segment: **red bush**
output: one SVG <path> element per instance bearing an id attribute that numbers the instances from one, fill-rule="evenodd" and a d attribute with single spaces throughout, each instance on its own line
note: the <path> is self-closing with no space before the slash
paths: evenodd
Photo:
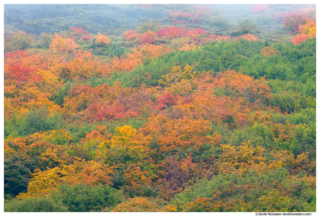
<path id="1" fill-rule="evenodd" d="M 197 28 L 191 29 L 193 30 L 178 28 L 180 27 L 170 26 L 172 27 L 162 28 L 157 32 L 157 36 L 160 37 L 166 37 L 170 39 L 186 37 L 190 36 L 191 37 L 194 39 L 197 39 L 197 36 L 201 34 L 207 34 L 207 32 L 203 29 Z"/>
<path id="2" fill-rule="evenodd" d="M 92 37 L 89 35 L 84 35 L 80 38 L 83 40 L 90 40 Z"/>
<path id="3" fill-rule="evenodd" d="M 303 41 L 307 40 L 308 38 L 308 36 L 304 34 L 300 34 L 296 36 L 295 36 L 293 40 L 290 42 L 295 44 L 298 45 Z"/>
<path id="4" fill-rule="evenodd" d="M 75 32 L 79 34 L 88 34 L 87 30 L 85 30 L 81 27 L 78 28 L 74 26 L 73 25 L 70 29 L 70 30 Z"/>

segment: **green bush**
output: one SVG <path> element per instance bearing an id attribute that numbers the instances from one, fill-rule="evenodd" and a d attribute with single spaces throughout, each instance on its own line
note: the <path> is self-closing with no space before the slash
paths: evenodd
<path id="1" fill-rule="evenodd" d="M 57 190 L 52 192 L 49 197 L 41 196 L 42 197 L 26 198 L 20 199 L 16 198 L 6 201 L 5 208 L 5 212 L 63 212 L 67 211 L 76 212 L 80 212 L 101 211 L 107 208 L 113 207 L 123 201 L 123 198 L 121 193 L 115 189 L 108 186 L 98 185 L 100 186 L 95 186 L 80 184 L 76 184 L 74 185 L 60 185 Z"/>
<path id="2" fill-rule="evenodd" d="M 16 198 L 10 201 L 6 202 L 5 201 L 4 210 L 6 212 L 66 212 L 68 211 L 68 207 L 64 206 L 61 200 L 56 200 L 50 197 L 41 196 L 43 197 L 25 198 L 21 199 L 21 200 Z"/>
<path id="3" fill-rule="evenodd" d="M 64 123 L 64 117 L 59 113 L 55 113 L 49 116 L 49 110 L 45 107 L 40 108 L 34 108 L 30 110 L 27 114 L 18 116 L 14 115 L 11 117 L 5 119 L 5 128 L 4 133 L 6 138 L 10 135 L 14 137 L 22 136 L 26 136 L 37 132 L 44 131 L 57 130 L 61 129 Z"/>
<path id="4" fill-rule="evenodd" d="M 273 210 L 290 212 L 294 210 L 301 211 L 315 211 L 315 201 L 314 197 L 315 193 L 313 189 L 309 187 L 305 181 L 301 179 L 295 180 L 291 178 L 287 170 L 283 168 L 278 169 L 273 171 L 269 171 L 264 174 L 258 174 L 258 172 L 251 170 L 247 173 L 243 175 L 233 173 L 231 174 L 224 174 L 213 176 L 211 180 L 203 179 L 196 184 L 185 189 L 182 193 L 176 194 L 169 203 L 177 207 L 178 211 L 196 211 L 196 209 L 188 208 L 188 203 L 193 202 L 198 198 L 205 198 L 209 199 L 206 205 L 197 205 L 199 211 L 216 211 L 215 208 L 221 201 L 224 203 L 221 210 L 234 212 L 243 211 L 242 206 L 246 205 L 246 211 L 255 211 L 256 209 L 260 209 L 264 211 L 275 211 Z M 263 196 L 270 198 L 268 205 L 264 205 L 260 202 Z M 295 185 L 299 185 L 306 190 L 299 190 L 300 194 L 291 193 L 298 189 Z M 282 195 L 274 188 L 280 188 L 284 188 Z M 279 202 L 280 197 L 284 197 L 285 201 Z"/>
<path id="5" fill-rule="evenodd" d="M 173 66 L 180 65 L 182 69 L 186 64 L 193 66 L 199 73 L 211 70 L 215 74 L 220 71 L 227 70 L 235 70 L 258 79 L 264 76 L 268 80 L 273 79 L 277 79 L 285 81 L 294 81 L 298 83 L 308 83 L 309 89 L 309 93 L 315 94 L 315 88 L 314 86 L 316 70 L 315 66 L 316 56 L 314 55 L 316 46 L 315 39 L 310 39 L 297 46 L 290 44 L 283 44 L 279 43 L 269 44 L 278 50 L 281 54 L 270 56 L 262 56 L 259 51 L 265 47 L 265 42 L 241 40 L 237 42 L 231 42 L 209 43 L 200 48 L 189 51 L 174 51 L 164 55 L 136 68 L 130 72 L 123 73 L 115 72 L 108 78 L 94 79 L 94 82 L 105 83 L 111 85 L 116 81 L 121 81 L 122 85 L 129 87 L 131 86 L 136 87 L 138 84 L 138 79 L 148 85 L 155 86 L 159 85 L 158 80 L 161 79 L 161 76 L 171 72 Z M 148 79 L 143 76 L 147 71 L 152 77 L 152 79 Z"/>
<path id="6" fill-rule="evenodd" d="M 4 161 L 4 189 L 5 195 L 11 194 L 11 195 L 15 196 L 19 194 L 19 193 L 26 192 L 27 188 L 27 186 L 31 178 L 31 174 L 36 167 L 35 162 L 35 160 L 34 160 L 28 156 L 27 156 L 15 154 L 10 157 L 5 158 Z"/>
<path id="7" fill-rule="evenodd" d="M 50 197 L 57 201 L 61 201 L 64 205 L 68 207 L 69 211 L 74 212 L 83 212 L 96 211 L 100 211 L 108 207 L 108 208 L 114 206 L 122 201 L 122 195 L 115 189 L 108 186 L 99 185 L 101 186 L 95 186 L 80 184 L 76 184 L 74 185 L 61 185 L 56 192 L 53 192 Z"/>
<path id="8" fill-rule="evenodd" d="M 256 23 L 255 23 L 249 19 L 244 19 L 246 20 L 242 20 L 238 22 L 239 26 L 239 27 L 241 30 L 243 34 L 252 33 L 254 33 L 256 31 L 257 27 Z"/>

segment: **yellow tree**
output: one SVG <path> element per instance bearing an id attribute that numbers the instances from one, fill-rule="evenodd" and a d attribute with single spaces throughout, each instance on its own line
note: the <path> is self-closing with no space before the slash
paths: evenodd
<path id="1" fill-rule="evenodd" d="M 126 169 L 127 163 L 136 161 L 143 158 L 143 152 L 147 152 L 148 148 L 147 144 L 150 139 L 148 136 L 144 137 L 142 133 L 137 133 L 136 129 L 135 129 L 130 126 L 125 125 L 122 127 L 117 127 L 114 135 L 111 139 L 103 142 L 99 145 L 99 149 L 98 156 L 103 159 L 112 164 L 114 163 L 118 164 L 120 163 L 124 164 L 124 168 Z"/>

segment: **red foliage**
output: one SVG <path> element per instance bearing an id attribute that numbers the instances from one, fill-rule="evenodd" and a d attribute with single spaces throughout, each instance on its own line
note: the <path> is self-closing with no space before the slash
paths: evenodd
<path id="1" fill-rule="evenodd" d="M 299 26 L 302 25 L 306 24 L 308 20 L 307 16 L 303 14 L 291 14 L 287 16 L 286 15 L 284 25 L 286 29 L 288 29 L 291 33 L 295 34 L 299 32 Z"/>
<path id="2" fill-rule="evenodd" d="M 142 8 L 146 8 L 153 7 L 153 5 L 151 4 L 142 4 L 141 6 Z"/>
<path id="3" fill-rule="evenodd" d="M 141 43 L 144 44 L 150 44 L 155 43 L 156 35 L 158 35 L 154 32 L 150 30 L 148 30 L 148 32 L 142 34 L 141 39 Z"/>
<path id="4" fill-rule="evenodd" d="M 290 42 L 295 44 L 298 45 L 303 41 L 304 41 L 308 39 L 308 36 L 304 34 L 300 34 L 296 36 L 294 36 L 294 39 Z"/>
<path id="5" fill-rule="evenodd" d="M 90 40 L 92 37 L 89 35 L 84 35 L 80 38 L 83 40 Z"/>
<path id="6" fill-rule="evenodd" d="M 29 55 L 28 54 L 26 51 L 22 50 L 17 50 L 15 51 L 14 51 L 10 53 L 5 53 L 4 55 L 5 59 L 8 58 L 24 58 Z"/>
<path id="7" fill-rule="evenodd" d="M 29 64 L 28 63 L 33 60 L 35 62 L 36 62 L 35 58 L 38 56 L 34 55 L 30 55 L 26 52 L 22 50 L 18 50 L 11 53 L 5 53 L 4 57 L 5 65 L 5 79 L 12 79 L 12 80 L 17 82 L 20 84 L 25 84 L 28 82 L 37 82 L 41 81 L 42 77 L 38 74 L 36 73 L 39 69 L 35 69 L 35 65 Z"/>
<path id="8" fill-rule="evenodd" d="M 190 30 L 186 28 L 185 29 L 173 26 L 165 28 L 162 28 L 157 32 L 157 36 L 160 37 L 165 37 L 170 39 L 187 37 L 189 36 L 195 39 L 201 34 L 207 34 L 207 33 L 204 29 L 196 28 Z"/>
<path id="9" fill-rule="evenodd" d="M 74 26 L 73 26 L 69 29 L 72 31 L 73 31 L 78 34 L 88 34 L 87 30 L 85 30 L 81 27 L 78 28 Z"/>
<path id="10" fill-rule="evenodd" d="M 164 95 L 159 96 L 158 101 L 156 102 L 157 104 L 156 109 L 160 110 L 166 107 L 171 106 L 176 104 L 178 99 L 179 99 L 180 96 L 179 95 L 175 96 L 170 92 L 167 92 L 163 94 Z"/>
<path id="11" fill-rule="evenodd" d="M 202 5 L 198 5 L 196 6 L 195 7 L 195 8 L 208 14 L 213 15 L 212 9 L 211 11 L 210 8 L 207 6 Z"/>
<path id="12" fill-rule="evenodd" d="M 179 37 L 183 37 L 184 33 L 184 31 L 178 27 L 172 26 L 171 27 L 163 28 L 162 28 L 157 32 L 157 36 L 160 37 L 167 37 L 171 39 Z"/>
<path id="13" fill-rule="evenodd" d="M 18 82 L 22 82 L 23 83 L 29 81 L 33 81 L 33 82 L 37 81 L 41 81 L 42 77 L 40 75 L 36 75 L 35 72 L 36 70 L 32 68 L 28 67 L 25 67 L 20 64 L 14 64 L 16 65 L 11 65 L 9 66 L 7 71 L 5 72 L 9 72 L 12 79 Z"/>
<path id="14" fill-rule="evenodd" d="M 253 13 L 256 14 L 264 12 L 269 10 L 270 9 L 268 5 L 264 4 L 257 4 L 259 5 L 254 5 L 253 8 Z"/>
<path id="15" fill-rule="evenodd" d="M 289 16 L 290 15 L 294 15 L 299 14 L 299 11 L 295 10 L 296 11 L 280 11 L 272 13 L 272 15 L 271 16 L 274 21 L 278 23 L 284 23 L 285 21 L 285 17 Z"/>
<path id="16" fill-rule="evenodd" d="M 172 22 L 177 24 L 190 23 L 191 20 L 191 23 L 201 23 L 205 15 L 206 14 L 202 11 L 190 12 L 184 12 L 186 13 L 179 11 L 169 11 L 167 15 L 167 19 Z"/>
<path id="17" fill-rule="evenodd" d="M 87 108 L 87 112 L 88 116 L 90 119 L 94 118 L 98 121 L 100 121 L 103 119 L 109 119 L 107 120 L 116 119 L 123 119 L 126 117 L 125 108 L 123 107 L 118 107 L 116 106 L 108 108 L 109 107 L 103 106 L 99 106 L 96 104 L 92 104 Z"/>

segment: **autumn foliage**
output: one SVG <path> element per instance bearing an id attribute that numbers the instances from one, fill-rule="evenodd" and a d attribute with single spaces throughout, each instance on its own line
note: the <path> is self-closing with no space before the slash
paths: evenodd
<path id="1" fill-rule="evenodd" d="M 234 38 L 236 39 L 234 40 L 239 41 L 237 40 L 242 39 L 250 41 L 254 41 L 258 40 L 259 37 L 252 34 L 244 34 L 246 35 L 242 35 Z"/>
<path id="2" fill-rule="evenodd" d="M 257 4 L 259 5 L 254 5 L 252 9 L 254 14 L 256 14 L 264 12 L 269 10 L 270 9 L 268 5 L 262 4 Z"/>
<path id="3" fill-rule="evenodd" d="M 268 19 L 289 30 L 279 35 L 274 31 L 272 36 L 261 31 L 250 34 L 219 26 L 212 17 L 222 14 L 212 6 L 146 5 L 131 6 L 143 14 L 149 13 L 158 16 L 157 9 L 167 9 L 156 22 L 150 21 L 135 28 L 130 25 L 122 26 L 121 21 L 109 25 L 111 30 L 91 32 L 94 26 L 86 30 L 76 25 L 54 34 L 45 33 L 37 36 L 21 31 L 5 31 L 4 73 L 4 179 L 5 211 L 134 212 L 274 212 L 312 212 L 316 210 L 316 36 L 315 8 L 292 7 L 288 12 L 273 12 L 274 5 L 256 5 L 247 8 L 259 17 L 270 13 L 276 15 Z"/>
<path id="4" fill-rule="evenodd" d="M 68 53 L 74 52 L 77 47 L 78 49 L 78 46 L 72 39 L 68 38 L 65 39 L 60 36 L 61 35 L 56 34 L 55 37 L 52 42 L 50 46 L 50 47 L 53 51 L 66 52 L 70 52 Z"/>
<path id="5" fill-rule="evenodd" d="M 110 43 L 109 38 L 107 36 L 103 35 L 100 33 L 95 37 L 95 44 L 102 45 L 109 45 Z"/>
<path id="6" fill-rule="evenodd" d="M 81 27 L 76 28 L 78 27 L 74 26 L 73 26 L 69 29 L 72 31 L 76 33 L 77 34 L 81 34 L 79 35 L 86 34 L 84 35 L 88 34 L 87 30 L 85 30 Z"/>
<path id="7" fill-rule="evenodd" d="M 316 24 L 313 20 L 309 19 L 307 19 L 307 21 L 304 25 L 300 25 L 299 28 L 299 34 L 295 36 L 291 42 L 297 45 L 298 45 L 303 41 L 308 40 L 306 39 L 316 37 Z"/>
<path id="8" fill-rule="evenodd" d="M 300 25 L 303 25 L 307 23 L 307 17 L 303 14 L 296 14 L 298 15 L 292 14 L 291 16 L 291 14 L 287 16 L 286 15 L 284 25 L 286 29 L 287 29 L 293 34 L 295 34 L 299 32 L 299 29 Z"/>
<path id="9" fill-rule="evenodd" d="M 266 47 L 260 50 L 261 54 L 265 56 L 275 55 L 279 54 L 279 51 L 278 51 L 274 48 L 271 46 L 270 47 Z"/>

